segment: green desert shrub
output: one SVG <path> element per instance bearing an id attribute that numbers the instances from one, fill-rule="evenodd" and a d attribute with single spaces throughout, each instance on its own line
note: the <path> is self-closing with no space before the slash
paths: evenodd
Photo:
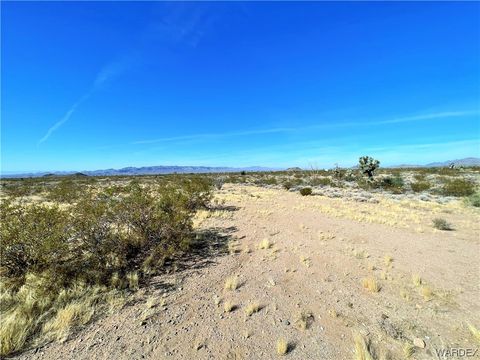
<path id="1" fill-rule="evenodd" d="M 211 184 L 203 178 L 191 177 L 144 186 L 134 180 L 119 193 L 84 192 L 82 197 L 68 207 L 48 204 L 25 205 L 8 199 L 0 203 L 0 245 L 2 260 L 0 264 L 1 286 L 0 324 L 4 330 L 0 335 L 0 355 L 3 356 L 20 349 L 44 329 L 59 336 L 63 336 L 55 319 L 54 307 L 58 305 L 64 316 L 91 318 L 90 301 L 86 306 L 82 299 L 72 296 L 67 304 L 59 302 L 65 292 L 70 292 L 80 284 L 86 288 L 103 293 L 112 287 L 136 289 L 146 276 L 162 266 L 169 260 L 180 257 L 190 249 L 194 235 L 192 220 L 196 209 L 207 205 L 211 195 Z M 23 296 L 27 289 L 29 296 Z"/>
<path id="2" fill-rule="evenodd" d="M 461 197 L 472 195 L 475 191 L 475 187 L 474 183 L 464 179 L 459 178 L 452 180 L 447 180 L 443 186 L 441 190 L 442 194 L 446 196 L 450 196 Z"/>
<path id="3" fill-rule="evenodd" d="M 417 181 L 412 183 L 411 182 L 411 187 L 412 191 L 417 192 L 417 193 L 420 192 L 426 191 L 430 189 L 432 185 L 427 181 Z"/>
<path id="4" fill-rule="evenodd" d="M 303 196 L 308 196 L 312 194 L 312 189 L 309 187 L 305 187 L 301 189 L 300 190 L 300 194 Z"/>
<path id="5" fill-rule="evenodd" d="M 282 184 L 282 185 L 285 190 L 290 190 L 293 186 L 293 184 L 289 181 L 287 181 Z"/>
<path id="6" fill-rule="evenodd" d="M 480 207 L 480 192 L 477 192 L 471 195 L 466 198 L 466 203 L 469 205 L 476 207 Z"/>
<path id="7" fill-rule="evenodd" d="M 277 183 L 277 179 L 274 177 L 269 177 L 265 179 L 262 179 L 261 183 L 267 185 L 276 185 Z"/>
<path id="8" fill-rule="evenodd" d="M 394 193 L 400 193 L 404 192 L 404 182 L 402 177 L 398 174 L 397 174 L 392 177 L 383 177 L 379 183 L 379 186 L 384 189 L 390 191 Z"/>
<path id="9" fill-rule="evenodd" d="M 308 180 L 308 184 L 312 186 L 332 186 L 333 184 L 332 180 L 330 178 L 326 177 L 313 177 Z"/>
<path id="10" fill-rule="evenodd" d="M 444 219 L 440 218 L 436 218 L 432 220 L 434 228 L 441 230 L 448 231 L 453 230 L 453 229 L 450 223 L 449 223 Z"/>
<path id="11" fill-rule="evenodd" d="M 46 196 L 48 200 L 60 202 L 67 202 L 67 203 L 75 201 L 83 194 L 82 187 L 79 183 L 71 179 L 67 178 L 68 179 L 63 179 L 51 188 Z"/>

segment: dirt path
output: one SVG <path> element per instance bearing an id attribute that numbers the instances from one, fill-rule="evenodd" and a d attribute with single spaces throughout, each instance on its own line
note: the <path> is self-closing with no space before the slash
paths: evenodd
<path id="1" fill-rule="evenodd" d="M 479 253 L 479 212 L 459 205 L 439 205 L 420 203 L 401 203 L 381 198 L 378 203 L 362 203 L 318 196 L 304 197 L 286 191 L 234 185 L 228 185 L 215 196 L 224 203 L 222 210 L 200 213 L 197 220 L 199 228 L 218 228 L 226 237 L 216 236 L 215 257 L 207 258 L 198 266 L 156 278 L 151 285 L 141 290 L 129 304 L 116 313 L 93 323 L 63 344 L 53 344 L 24 354 L 19 358 L 60 359 L 272 359 L 280 357 L 275 353 L 277 340 L 284 337 L 290 344 L 288 359 L 351 359 L 353 355 L 352 332 L 360 333 L 370 340 L 378 358 L 401 358 L 403 344 L 418 338 L 426 342 L 425 349 L 416 348 L 414 359 L 436 358 L 435 349 L 452 347 L 473 348 L 478 347 L 468 329 L 467 322 L 480 327 Z M 432 230 L 431 220 L 439 214 L 455 226 L 456 231 L 444 232 Z M 374 294 L 362 286 L 363 278 L 375 278 L 381 289 Z M 238 276 L 239 287 L 235 290 L 224 290 L 225 279 L 230 276 Z M 249 317 L 244 312 L 249 303 L 258 303 L 260 310 Z M 227 300 L 236 306 L 232 312 L 224 313 L 224 304 Z M 423 285 L 417 286 L 412 280 L 413 274 L 421 277 Z M 299 320 L 303 312 L 308 328 L 302 329 Z M 271 246 L 260 250 L 259 245 L 266 238 Z M 228 238 L 228 254 L 221 244 Z M 147 299 L 157 304 L 149 309 Z"/>

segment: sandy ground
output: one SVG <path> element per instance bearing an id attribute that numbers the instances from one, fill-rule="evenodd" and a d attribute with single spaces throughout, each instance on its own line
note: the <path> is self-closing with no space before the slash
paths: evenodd
<path id="1" fill-rule="evenodd" d="M 199 212 L 196 222 L 199 229 L 208 229 L 209 248 L 200 248 L 197 256 L 173 273 L 156 277 L 136 294 L 124 308 L 87 326 L 62 344 L 55 343 L 21 354 L 21 359 L 276 359 L 276 341 L 284 337 L 289 343 L 288 359 L 353 359 L 353 333 L 359 333 L 369 340 L 378 358 L 403 358 L 402 345 L 423 339 L 426 348 L 415 348 L 414 359 L 437 358 L 435 349 L 480 347 L 468 330 L 467 323 L 480 327 L 479 253 L 480 213 L 477 209 L 468 209 L 458 202 L 442 205 L 418 201 L 398 201 L 378 196 L 378 203 L 317 196 L 303 197 L 294 192 L 237 185 L 227 185 L 215 195 L 221 205 L 216 210 Z M 442 217 L 454 225 L 455 231 L 437 231 L 430 225 L 434 217 Z M 381 290 L 375 294 L 362 286 L 363 278 L 375 278 Z M 238 275 L 238 289 L 224 290 L 225 279 Z M 261 309 L 250 316 L 245 315 L 246 306 L 256 302 Z M 232 312 L 224 313 L 224 304 L 227 300 L 236 306 Z M 259 245 L 265 238 L 271 243 L 270 249 L 260 249 Z M 422 278 L 422 286 L 415 285 L 412 278 L 415 274 Z M 299 320 L 303 312 L 308 328 L 302 329 Z M 394 261 L 388 262 L 384 256 L 390 256 Z"/>

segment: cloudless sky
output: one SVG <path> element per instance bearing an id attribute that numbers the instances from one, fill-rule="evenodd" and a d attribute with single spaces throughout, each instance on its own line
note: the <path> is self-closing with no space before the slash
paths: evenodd
<path id="1" fill-rule="evenodd" d="M 302 2 L 1 2 L 1 172 L 104 169 L 129 166 L 174 165 L 306 167 L 352 166 L 362 154 L 374 156 L 384 165 L 422 163 L 480 155 L 480 3 L 476 2 Z"/>

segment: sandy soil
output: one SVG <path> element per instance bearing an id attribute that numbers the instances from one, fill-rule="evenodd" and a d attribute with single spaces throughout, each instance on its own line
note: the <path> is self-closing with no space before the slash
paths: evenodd
<path id="1" fill-rule="evenodd" d="M 238 185 L 226 185 L 215 195 L 220 204 L 217 210 L 199 213 L 196 222 L 199 229 L 208 229 L 209 247 L 199 249 L 197 256 L 173 273 L 156 277 L 136 294 L 124 308 L 87 326 L 62 344 L 55 343 L 21 354 L 21 359 L 276 359 L 276 341 L 284 337 L 290 344 L 287 359 L 352 359 L 354 346 L 352 334 L 359 333 L 369 340 L 378 358 L 403 358 L 402 345 L 423 339 L 426 348 L 415 348 L 414 359 L 437 358 L 434 350 L 452 347 L 477 348 L 478 344 L 468 330 L 467 322 L 480 327 L 479 253 L 480 213 L 477 209 L 467 209 L 458 202 L 442 205 L 418 201 L 398 201 L 378 196 L 378 202 L 363 202 L 320 196 L 301 197 L 298 193 Z M 442 217 L 454 225 L 455 231 L 437 231 L 430 225 L 434 217 Z M 362 286 L 363 278 L 375 278 L 381 290 L 375 294 Z M 228 276 L 238 276 L 239 287 L 234 291 L 223 289 Z M 250 316 L 245 315 L 245 308 L 256 301 L 261 309 Z M 307 315 L 307 328 L 302 330 L 298 320 L 301 314 Z M 227 300 L 236 306 L 232 312 L 224 313 L 224 304 Z M 259 243 L 266 238 L 273 246 L 260 250 Z M 423 284 L 417 287 L 412 280 L 413 275 L 420 276 Z M 391 255 L 391 264 L 384 259 Z"/>

